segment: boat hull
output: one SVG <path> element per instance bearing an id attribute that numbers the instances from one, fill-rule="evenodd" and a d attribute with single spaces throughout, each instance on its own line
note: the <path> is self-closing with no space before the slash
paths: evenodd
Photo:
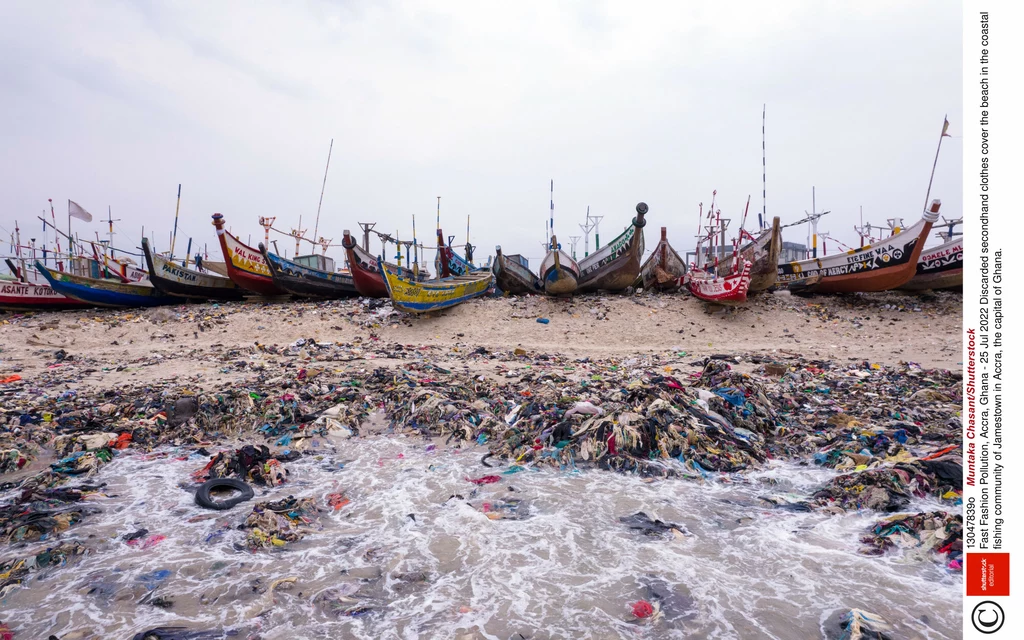
<path id="1" fill-rule="evenodd" d="M 304 266 L 288 260 L 267 251 L 262 242 L 259 247 L 270 269 L 274 283 L 285 291 L 302 297 L 333 298 L 354 297 L 359 295 L 351 275 L 346 273 L 333 273 Z"/>
<path id="2" fill-rule="evenodd" d="M 646 224 L 645 218 L 648 208 L 645 203 L 639 203 L 636 208 L 637 214 L 630 227 L 604 247 L 579 262 L 579 276 L 576 290 L 581 293 L 594 292 L 600 290 L 614 292 L 621 291 L 633 285 L 639 275 L 644 247 L 643 228 Z"/>
<path id="3" fill-rule="evenodd" d="M 0 285 L 0 310 L 17 311 L 77 309 L 89 307 L 89 304 L 75 299 L 66 297 L 55 290 L 48 284 L 38 284 L 2 281 Z"/>
<path id="4" fill-rule="evenodd" d="M 354 286 L 359 294 L 363 296 L 377 298 L 385 298 L 389 297 L 387 286 L 381 273 L 377 258 L 364 251 L 350 236 L 346 235 L 342 243 L 345 249 Z M 414 279 L 413 271 L 391 263 L 387 263 L 390 271 L 398 274 L 407 279 Z M 426 281 L 426 270 L 419 272 L 418 281 Z"/>
<path id="5" fill-rule="evenodd" d="M 687 272 L 685 263 L 670 245 L 667 239 L 667 228 L 661 227 L 661 238 L 651 254 L 641 267 L 639 275 L 634 283 L 634 287 L 641 287 L 646 290 L 671 291 L 678 289 L 680 285 L 680 280 Z"/>
<path id="6" fill-rule="evenodd" d="M 424 282 L 415 282 L 390 271 L 389 267 L 386 263 L 380 265 L 382 274 L 387 286 L 393 306 L 400 310 L 416 314 L 442 310 L 452 307 L 477 297 L 489 294 L 493 289 L 494 278 L 491 272 L 475 272 L 467 276 L 457 276 Z"/>
<path id="7" fill-rule="evenodd" d="M 480 268 L 476 267 L 457 254 L 448 246 L 447 251 L 443 252 L 439 251 L 438 255 L 435 259 L 435 269 L 438 274 L 442 274 L 447 273 L 453 276 L 469 275 L 469 274 L 488 270 L 485 268 Z M 446 255 L 446 259 L 442 259 L 442 254 Z"/>
<path id="8" fill-rule="evenodd" d="M 262 254 L 257 250 L 242 243 L 223 227 L 223 215 L 214 213 L 213 221 L 225 261 L 228 277 L 239 287 L 250 292 L 265 296 L 276 296 L 287 295 L 287 292 L 274 283 L 271 273 Z"/>
<path id="9" fill-rule="evenodd" d="M 132 264 L 115 260 L 106 255 L 102 255 L 102 262 L 109 275 L 126 283 L 137 283 L 145 281 L 149 279 L 150 273 L 143 269 L 141 269 Z"/>
<path id="10" fill-rule="evenodd" d="M 691 271 L 684 276 L 683 283 L 692 294 L 703 301 L 725 305 L 734 305 L 746 302 L 750 283 L 752 266 L 750 262 L 745 262 L 743 267 L 738 273 L 725 276 L 698 271 Z"/>
<path id="11" fill-rule="evenodd" d="M 774 217 L 772 229 L 762 232 L 750 248 L 749 253 L 744 253 L 741 249 L 740 260 L 751 261 L 751 280 L 748 292 L 753 293 L 767 290 L 776 284 L 778 276 L 778 266 L 782 245 L 780 217 Z"/>
<path id="12" fill-rule="evenodd" d="M 909 282 L 914 276 L 923 245 L 938 214 L 936 205 L 934 211 L 926 212 L 920 221 L 905 231 L 862 248 L 845 253 L 778 265 L 778 281 L 796 290 L 818 293 L 878 292 L 897 288 Z"/>
<path id="13" fill-rule="evenodd" d="M 240 300 L 244 299 L 244 291 L 228 278 L 200 272 L 173 264 L 170 260 L 152 252 L 147 239 L 143 238 L 142 247 L 149 270 L 151 283 L 160 291 L 171 296 L 193 299 Z"/>
<path id="14" fill-rule="evenodd" d="M 51 270 L 37 261 L 35 266 L 54 290 L 68 297 L 99 306 L 119 308 L 147 307 L 167 305 L 180 303 L 180 299 L 165 295 L 151 285 L 120 282 L 94 279 Z"/>
<path id="15" fill-rule="evenodd" d="M 571 295 L 577 291 L 580 272 L 578 264 L 567 254 L 558 247 L 557 238 L 553 235 L 551 239 L 552 247 L 548 251 L 540 266 L 539 273 L 546 294 L 554 296 L 562 296 Z"/>
<path id="16" fill-rule="evenodd" d="M 559 296 L 571 295 L 576 292 L 578 287 L 576 275 L 570 269 L 554 267 L 553 265 L 544 275 L 544 290 L 548 295 Z"/>
<path id="17" fill-rule="evenodd" d="M 932 249 L 923 250 L 917 265 L 915 276 L 908 282 L 900 287 L 901 290 L 914 291 L 933 289 L 961 288 L 963 284 L 963 240 L 961 236 L 949 241 Z"/>
<path id="18" fill-rule="evenodd" d="M 505 256 L 498 246 L 492 270 L 495 276 L 496 284 L 499 289 L 512 295 L 518 295 L 542 293 L 544 288 L 542 281 L 525 266 Z"/>

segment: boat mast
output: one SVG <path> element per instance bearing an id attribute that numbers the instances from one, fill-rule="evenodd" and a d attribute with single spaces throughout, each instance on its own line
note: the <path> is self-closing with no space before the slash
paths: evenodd
<path id="1" fill-rule="evenodd" d="M 18 274 L 20 281 L 27 283 L 25 262 L 22 257 L 20 237 L 20 229 L 17 220 L 15 222 L 15 247 L 16 255 L 19 261 L 20 267 L 20 273 Z"/>
<path id="2" fill-rule="evenodd" d="M 763 203 L 762 212 L 759 216 L 759 228 L 764 229 L 767 218 L 766 207 L 766 166 L 765 143 L 765 127 L 766 105 L 763 105 L 762 124 L 762 154 L 763 186 Z"/>
<path id="3" fill-rule="evenodd" d="M 860 236 L 860 243 L 859 247 L 864 247 L 863 224 L 863 209 L 862 204 L 859 208 L 860 212 L 860 228 L 856 229 Z"/>
<path id="4" fill-rule="evenodd" d="M 947 137 L 950 135 L 947 132 L 949 124 L 946 114 L 944 117 L 944 122 L 938 143 L 935 157 L 926 194 L 925 204 L 922 211 L 927 211 L 929 198 L 940 150 L 943 137 Z"/>
<path id="5" fill-rule="evenodd" d="M 819 213 L 816 210 L 816 190 L 812 185 L 812 212 L 807 215 L 807 221 L 809 224 L 809 235 L 813 232 L 813 236 L 809 237 L 809 243 L 811 244 L 812 258 L 817 258 L 817 222 L 820 217 L 829 213 L 828 211 Z"/>
<path id="6" fill-rule="evenodd" d="M 293 229 L 291 235 L 295 238 L 296 246 L 295 253 L 294 257 L 298 257 L 300 250 L 300 241 L 307 231 L 301 228 L 301 213 L 300 215 L 297 229 Z"/>
<path id="7" fill-rule="evenodd" d="M 415 215 L 414 213 L 412 216 L 413 244 L 413 267 L 414 281 L 418 281 L 419 272 L 418 259 L 418 245 L 416 236 Z"/>
<path id="8" fill-rule="evenodd" d="M 330 144 L 329 151 L 322 188 L 320 199 L 318 207 L 313 237 L 316 241 L 317 235 L 319 219 L 322 203 L 329 167 L 330 158 L 333 147 L 333 137 Z"/>
<path id="9" fill-rule="evenodd" d="M 587 211 L 586 225 L 582 224 L 579 226 L 584 233 L 585 257 L 589 256 L 589 234 L 594 228 L 594 224 L 592 221 L 591 223 L 590 208 L 588 204 Z"/>
<path id="10" fill-rule="evenodd" d="M 369 237 L 370 233 L 373 229 L 376 223 L 368 223 L 358 222 L 363 231 L 363 250 L 368 253 L 370 253 L 369 244 Z"/>
<path id="11" fill-rule="evenodd" d="M 604 216 L 589 216 L 588 212 L 588 216 L 592 222 L 594 232 L 595 236 L 595 252 L 600 249 L 599 230 L 599 224 Z"/>
<path id="12" fill-rule="evenodd" d="M 550 186 L 550 238 L 552 245 L 552 250 L 557 250 L 557 246 L 555 246 L 555 242 L 553 224 L 553 214 L 554 210 L 553 199 L 553 179 L 551 179 Z"/>
<path id="13" fill-rule="evenodd" d="M 116 221 L 112 219 L 111 208 L 108 204 L 108 244 L 110 252 L 110 257 L 114 259 L 114 251 L 113 238 L 114 234 L 113 227 L 113 223 L 117 221 L 121 221 L 121 219 L 116 220 Z"/>
<path id="14" fill-rule="evenodd" d="M 178 189 L 177 200 L 175 218 L 174 228 L 171 240 L 170 255 L 170 259 L 173 263 L 174 250 L 179 216 L 180 204 L 181 185 L 179 182 Z"/>
<path id="15" fill-rule="evenodd" d="M 55 231 L 56 251 L 55 255 L 57 259 L 56 263 L 60 271 L 64 271 L 63 262 L 60 258 L 61 249 L 60 247 L 59 232 L 58 234 L 55 219 L 55 214 L 52 199 L 48 199 L 51 211 L 51 225 Z M 44 221 L 44 234 L 45 232 L 45 219 Z M 70 269 L 70 262 L 69 264 L 69 271 Z"/>
<path id="16" fill-rule="evenodd" d="M 568 236 L 572 247 L 572 258 L 576 261 L 576 247 L 579 240 L 582 236 Z"/>

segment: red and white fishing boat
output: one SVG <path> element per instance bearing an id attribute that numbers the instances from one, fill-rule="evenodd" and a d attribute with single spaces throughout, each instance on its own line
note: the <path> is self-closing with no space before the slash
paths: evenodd
<path id="1" fill-rule="evenodd" d="M 91 306 L 84 302 L 66 297 L 58 293 L 47 283 L 39 284 L 31 282 L 13 281 L 0 281 L 0 309 L 11 311 L 34 311 L 82 308 Z"/>
<path id="2" fill-rule="evenodd" d="M 16 250 L 18 254 L 14 260 L 7 259 L 6 263 L 13 276 L 12 280 L 0 280 L 0 310 L 13 311 L 34 311 L 71 309 L 89 307 L 87 303 L 67 297 L 57 292 L 34 270 L 26 266 L 26 262 L 22 257 L 22 249 L 31 249 L 34 253 L 34 248 L 22 247 L 20 243 L 20 230 L 16 224 Z"/>
<path id="3" fill-rule="evenodd" d="M 726 305 L 739 304 L 746 302 L 751 279 L 751 264 L 748 260 L 739 271 L 729 275 L 723 276 L 701 270 L 692 269 L 680 279 L 682 284 L 696 297 L 707 302 Z"/>
<path id="4" fill-rule="evenodd" d="M 212 217 L 225 260 L 228 277 L 241 288 L 265 296 L 273 296 L 288 295 L 285 291 L 279 288 L 274 282 L 269 268 L 264 257 L 260 251 L 240 242 L 237 238 L 224 228 L 224 219 L 222 214 L 216 212 Z"/>
<path id="5" fill-rule="evenodd" d="M 734 305 L 746 302 L 751 283 L 752 263 L 746 259 L 740 264 L 741 254 L 735 240 L 732 244 L 732 252 L 728 261 L 720 261 L 718 256 L 723 254 L 725 245 L 724 236 L 725 226 L 721 220 L 720 210 L 716 210 L 714 205 L 715 191 L 706 219 L 708 224 L 704 225 L 704 234 L 699 237 L 696 249 L 696 262 L 692 263 L 688 271 L 679 281 L 681 286 L 685 287 L 696 297 L 707 302 L 724 305 Z M 705 220 L 702 203 L 700 218 L 702 225 Z M 740 229 L 741 236 L 746 218 L 746 209 Z M 749 197 L 746 208 L 749 209 Z M 731 262 L 731 270 L 727 267 Z"/>

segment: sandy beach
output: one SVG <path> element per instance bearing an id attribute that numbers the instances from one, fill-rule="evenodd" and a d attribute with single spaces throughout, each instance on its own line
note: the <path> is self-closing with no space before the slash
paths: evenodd
<path id="1" fill-rule="evenodd" d="M 53 350 L 63 349 L 93 364 L 79 384 L 100 386 L 199 375 L 208 385 L 235 378 L 222 372 L 225 353 L 250 350 L 256 344 L 285 346 L 303 338 L 353 345 L 353 360 L 344 367 L 366 367 L 366 360 L 377 360 L 376 348 L 391 343 L 431 348 L 431 357 L 448 364 L 459 364 L 473 349 L 505 350 L 519 347 L 532 353 L 569 354 L 575 357 L 623 359 L 646 354 L 687 354 L 678 360 L 687 362 L 717 353 L 785 358 L 795 356 L 833 361 L 915 362 L 929 368 L 958 369 L 961 363 L 960 295 L 943 292 L 925 297 L 895 293 L 803 298 L 780 292 L 755 297 L 746 307 L 708 311 L 706 305 L 688 295 L 582 296 L 572 300 L 538 297 L 483 299 L 432 316 L 415 318 L 370 301 L 193 304 L 172 308 L 126 311 L 93 310 L 0 317 L 4 370 L 27 376 L 46 368 Z"/>

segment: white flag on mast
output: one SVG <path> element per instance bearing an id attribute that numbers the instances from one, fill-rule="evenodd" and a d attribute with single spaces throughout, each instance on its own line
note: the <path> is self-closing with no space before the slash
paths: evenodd
<path id="1" fill-rule="evenodd" d="M 92 222 L 92 214 L 73 201 L 69 200 L 69 216 L 77 218 L 87 222 Z"/>

